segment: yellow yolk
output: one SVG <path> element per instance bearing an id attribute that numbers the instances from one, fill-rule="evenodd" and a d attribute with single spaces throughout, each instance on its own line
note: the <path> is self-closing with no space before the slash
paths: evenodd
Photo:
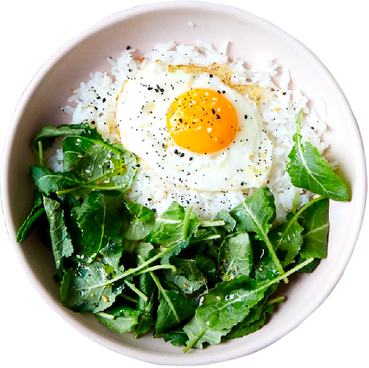
<path id="1" fill-rule="evenodd" d="M 167 117 L 167 127 L 170 134 L 177 145 L 181 147 L 197 153 L 204 154 L 217 152 L 227 147 L 234 139 L 238 130 L 237 115 L 235 109 L 229 101 L 219 92 L 207 89 L 193 89 L 178 96 L 171 104 L 168 110 Z"/>

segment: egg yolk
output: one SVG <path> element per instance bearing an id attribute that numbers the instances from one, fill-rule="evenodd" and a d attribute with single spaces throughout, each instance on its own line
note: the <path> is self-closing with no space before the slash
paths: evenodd
<path id="1" fill-rule="evenodd" d="M 170 134 L 177 145 L 196 153 L 204 154 L 217 152 L 227 147 L 233 141 L 238 130 L 237 114 L 231 103 L 220 92 L 207 89 L 193 89 L 177 97 L 171 104 L 168 110 L 167 117 L 167 127 Z"/>

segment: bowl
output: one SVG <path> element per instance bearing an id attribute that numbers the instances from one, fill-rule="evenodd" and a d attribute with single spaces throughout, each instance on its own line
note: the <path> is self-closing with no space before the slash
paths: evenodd
<path id="1" fill-rule="evenodd" d="M 116 352 L 152 363 L 176 365 L 197 365 L 223 361 L 253 353 L 273 343 L 295 328 L 305 319 L 326 299 L 341 277 L 354 249 L 364 215 L 366 194 L 366 172 L 364 151 L 358 126 L 346 98 L 330 73 L 311 51 L 293 37 L 269 22 L 236 8 L 201 2 L 167 2 L 133 8 L 111 16 L 77 36 L 60 49 L 42 68 L 32 80 L 17 106 L 5 145 L 1 175 L 2 204 L 8 233 L 24 270 L 35 287 L 47 304 L 72 326 L 96 342 Z M 59 286 L 53 278 L 55 270 L 51 254 L 34 232 L 23 244 L 16 243 L 16 231 L 31 209 L 33 197 L 33 184 L 28 174 L 28 167 L 35 161 L 30 149 L 31 138 L 44 126 L 51 122 L 66 123 L 70 120 L 61 110 L 70 95 L 70 89 L 80 81 L 88 81 L 90 71 L 107 71 L 111 69 L 106 57 L 117 57 L 126 45 L 132 45 L 141 53 L 149 51 L 153 45 L 173 40 L 179 43 L 193 43 L 199 39 L 210 42 L 218 49 L 225 41 L 230 41 L 229 56 L 244 59 L 249 66 L 262 54 L 279 59 L 277 64 L 290 68 L 292 87 L 298 87 L 309 98 L 311 107 L 317 106 L 321 99 L 326 103 L 328 130 L 324 138 L 331 146 L 328 153 L 328 158 L 339 162 L 341 175 L 349 185 L 352 195 L 351 201 L 347 203 L 332 202 L 330 209 L 329 255 L 312 274 L 296 276 L 285 291 L 288 300 L 261 330 L 242 338 L 229 341 L 201 350 L 194 350 L 187 354 L 160 339 L 153 339 L 151 335 L 134 340 L 130 334 L 121 335 L 102 326 L 93 316 L 77 314 L 63 307 L 59 300 Z"/>

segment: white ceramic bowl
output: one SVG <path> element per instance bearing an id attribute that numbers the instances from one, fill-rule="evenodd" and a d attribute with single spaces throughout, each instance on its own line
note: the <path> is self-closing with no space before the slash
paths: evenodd
<path id="1" fill-rule="evenodd" d="M 102 345 L 122 354 L 153 363 L 180 365 L 203 364 L 227 360 L 252 353 L 271 344 L 296 327 L 320 305 L 333 289 L 343 273 L 353 251 L 363 218 L 366 195 L 366 177 L 365 160 L 362 142 L 357 124 L 346 99 L 333 77 L 312 52 L 298 41 L 277 27 L 260 18 L 235 8 L 200 2 L 170 2 L 137 7 L 111 16 L 76 37 L 59 50 L 43 67 L 32 81 L 19 102 L 5 145 L 1 177 L 2 205 L 9 235 L 24 269 L 41 296 L 54 310 L 75 328 Z M 237 56 L 251 65 L 260 54 L 278 58 L 278 63 L 290 69 L 293 86 L 299 87 L 310 100 L 312 106 L 320 99 L 324 100 L 327 106 L 329 129 L 324 138 L 331 146 L 328 157 L 339 162 L 342 176 L 351 188 L 352 198 L 349 203 L 331 203 L 330 215 L 329 255 L 311 275 L 302 275 L 293 278 L 285 293 L 288 300 L 273 316 L 267 325 L 253 334 L 201 350 L 194 350 L 187 354 L 160 339 L 154 339 L 150 336 L 134 339 L 128 334 L 121 335 L 104 327 L 92 316 L 77 314 L 63 307 L 59 301 L 59 285 L 53 280 L 54 270 L 51 254 L 34 233 L 22 245 L 15 242 L 16 231 L 31 208 L 33 197 L 33 184 L 28 175 L 28 166 L 35 162 L 30 149 L 31 139 L 44 125 L 66 123 L 69 118 L 59 109 L 65 105 L 70 94 L 70 88 L 80 81 L 88 80 L 90 71 L 109 71 L 110 66 L 105 59 L 110 56 L 117 57 L 126 45 L 132 45 L 142 53 L 148 51 L 153 45 L 173 40 L 179 43 L 193 43 L 199 39 L 211 42 L 217 49 L 226 41 L 230 41 L 229 53 L 231 57 Z M 196 25 L 190 28 L 189 21 Z"/>

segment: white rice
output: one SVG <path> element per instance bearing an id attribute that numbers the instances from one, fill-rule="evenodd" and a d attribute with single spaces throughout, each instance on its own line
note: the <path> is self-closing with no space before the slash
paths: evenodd
<path id="1" fill-rule="evenodd" d="M 307 100 L 298 89 L 288 90 L 290 79 L 289 70 L 283 69 L 277 86 L 274 81 L 278 66 L 274 60 L 259 59 L 251 69 L 246 69 L 243 61 L 238 59 L 230 60 L 226 54 L 228 41 L 217 52 L 210 43 L 199 41 L 196 46 L 186 45 L 177 45 L 173 43 L 156 45 L 153 50 L 144 55 L 144 61 L 134 60 L 132 54 L 135 50 L 130 48 L 122 53 L 118 60 L 108 59 L 112 65 L 110 73 L 97 72 L 90 75 L 90 80 L 86 83 L 81 83 L 69 100 L 70 104 L 62 109 L 72 115 L 71 123 L 88 122 L 91 126 L 95 126 L 105 139 L 115 142 L 119 142 L 115 112 L 116 95 L 121 91 L 123 81 L 135 74 L 137 70 L 157 59 L 167 64 L 208 66 L 213 63 L 228 64 L 233 72 L 232 81 L 236 84 L 258 85 L 266 89 L 270 97 L 258 106 L 259 111 L 263 118 L 266 130 L 275 147 L 273 153 L 273 168 L 270 174 L 268 186 L 274 195 L 277 209 L 277 221 L 283 221 L 287 212 L 291 211 L 296 193 L 300 191 L 299 204 L 303 205 L 309 201 L 311 194 L 294 187 L 285 169 L 289 153 L 294 144 L 293 137 L 296 131 L 296 119 L 301 108 L 306 113 L 302 123 L 302 141 L 310 141 L 322 154 L 327 147 L 321 138 L 326 129 L 326 125 L 314 111 L 310 111 L 307 105 Z M 142 161 L 141 165 L 131 191 L 126 194 L 127 200 L 134 201 L 154 209 L 160 214 L 169 207 L 172 201 L 177 201 L 185 207 L 191 205 L 200 219 L 208 219 L 213 217 L 223 208 L 231 210 L 254 191 L 202 192 L 184 188 L 163 180 Z M 55 170 L 62 157 L 60 150 L 57 156 L 52 159 L 51 164 Z M 200 52 L 199 48 L 205 51 Z"/>

